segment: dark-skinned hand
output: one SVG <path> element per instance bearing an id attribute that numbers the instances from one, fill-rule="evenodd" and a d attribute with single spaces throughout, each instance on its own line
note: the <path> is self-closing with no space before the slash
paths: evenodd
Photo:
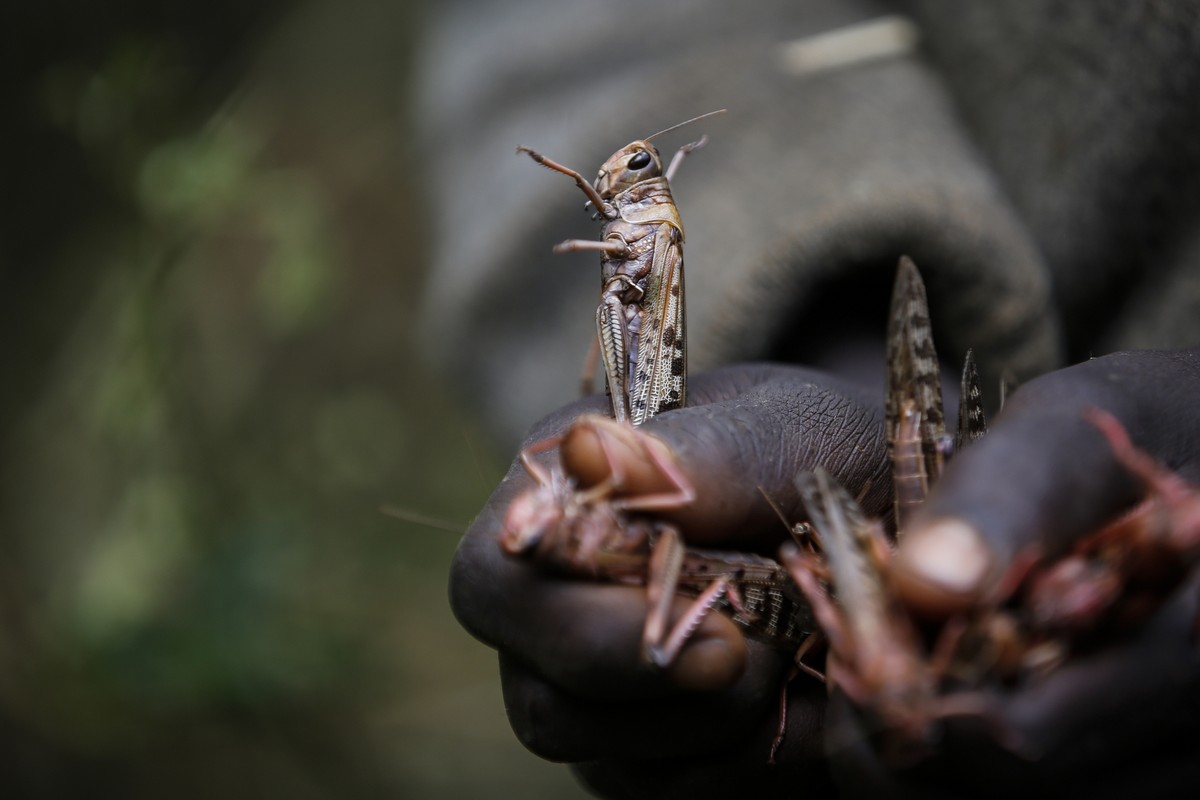
<path id="1" fill-rule="evenodd" d="M 512 467 L 462 541 L 451 572 L 451 601 L 458 619 L 474 635 L 499 650 L 501 678 L 510 721 L 523 744 L 542 757 L 575 763 L 585 782 L 611 796 L 696 797 L 756 791 L 778 794 L 804 781 L 812 784 L 818 797 L 828 786 L 820 738 L 826 689 L 813 679 L 795 681 L 790 694 L 789 728 L 775 768 L 765 764 L 778 719 L 779 686 L 789 658 L 760 643 L 745 640 L 734 623 L 720 614 L 709 615 L 667 673 L 641 662 L 638 647 L 646 612 L 645 589 L 556 577 L 504 555 L 496 542 L 505 511 L 514 496 L 535 484 L 518 462 Z M 677 464 L 698 494 L 681 525 L 685 539 L 700 546 L 757 551 L 772 556 L 789 532 L 761 495 L 760 487 L 795 520 L 801 515 L 793 479 L 797 471 L 826 463 L 847 486 L 873 486 L 866 503 L 875 514 L 884 510 L 890 493 L 882 434 L 882 396 L 808 369 L 748 364 L 696 376 L 689 384 L 689 407 L 653 418 L 640 428 L 670 446 Z M 534 426 L 526 444 L 561 432 L 582 412 L 604 412 L 604 398 L 593 398 L 565 408 Z"/>
<path id="2" fill-rule="evenodd" d="M 503 556 L 495 542 L 506 506 L 533 481 L 516 463 L 462 542 L 451 577 L 454 610 L 466 628 L 498 650 L 506 703 L 515 732 L 531 750 L 547 758 L 572 762 L 585 784 L 608 797 L 670 797 L 830 795 L 828 764 L 844 794 L 1005 794 L 1033 782 L 1103 792 L 1159 792 L 1196 778 L 1198 669 L 1191 631 L 1196 612 L 1196 586 L 1183 589 L 1138 633 L 1064 667 L 1049 678 L 1001 698 L 1002 718 L 1020 746 L 1018 755 L 998 746 L 980 725 L 954 719 L 944 725 L 943 756 L 903 773 L 886 770 L 877 760 L 854 713 L 837 693 L 827 719 L 824 687 L 801 676 L 790 687 L 788 731 L 775 768 L 764 763 L 777 720 L 777 692 L 787 659 L 756 642 L 745 643 L 735 625 L 718 614 L 709 617 L 666 675 L 647 667 L 637 657 L 645 607 L 644 590 L 556 578 Z M 1200 478 L 1200 359 L 1195 352 L 1121 354 L 1089 362 L 1034 380 L 1015 394 L 988 436 L 955 459 L 907 535 L 896 566 L 903 595 L 923 610 L 946 613 L 974 602 L 997 582 L 1016 553 L 1033 543 L 1057 553 L 1137 499 L 1140 489 L 1112 457 L 1102 436 L 1082 418 L 1090 404 L 1116 413 L 1137 444 L 1191 480 Z M 802 518 L 791 481 L 797 470 L 822 464 L 856 493 L 867 487 L 864 504 L 872 515 L 885 511 L 889 487 L 883 456 L 880 392 L 859 389 L 813 371 L 757 365 L 728 368 L 693 379 L 691 407 L 653 419 L 642 428 L 668 444 L 699 495 L 683 535 L 699 545 L 770 552 L 787 533 L 758 494 L 761 486 L 795 519 Z M 528 441 L 561 432 L 578 413 L 604 409 L 599 399 L 574 404 L 538 424 Z"/>
<path id="3" fill-rule="evenodd" d="M 985 438 L 956 456 L 907 533 L 895 564 L 898 588 L 912 606 L 947 614 L 989 593 L 1018 553 L 1034 547 L 1053 557 L 1142 497 L 1144 490 L 1114 458 L 1108 443 L 1083 413 L 1090 406 L 1108 410 L 1120 420 L 1135 444 L 1194 484 L 1200 481 L 1200 350 L 1126 352 L 1092 360 L 1036 379 L 1015 392 Z M 962 719 L 946 723 L 941 756 L 904 774 L 889 773 L 864 746 L 860 719 L 843 700 L 832 705 L 827 744 L 841 784 L 858 792 L 920 796 L 1010 796 L 1031 787 L 1089 797 L 1170 797 L 1200 783 L 1200 658 L 1195 633 L 1200 585 L 1193 574 L 1140 629 L 1074 659 L 1044 679 L 1001 696 L 997 707 L 1016 752 L 998 746 L 981 726 Z"/>

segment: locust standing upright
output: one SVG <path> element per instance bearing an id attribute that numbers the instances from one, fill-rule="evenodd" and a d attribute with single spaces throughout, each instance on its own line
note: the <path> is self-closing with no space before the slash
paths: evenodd
<path id="1" fill-rule="evenodd" d="M 650 139 L 680 126 L 676 125 L 623 147 L 605 161 L 592 185 L 579 173 L 523 146 L 516 148 L 544 166 L 573 178 L 604 223 L 600 240 L 568 240 L 554 247 L 556 253 L 596 249 L 602 254 L 602 295 L 596 311 L 597 338 L 615 418 L 637 425 L 663 411 L 682 407 L 686 401 L 686 353 L 682 246 L 685 232 L 668 184 L 687 154 L 705 143 L 705 137 L 680 148 L 666 168 Z"/>

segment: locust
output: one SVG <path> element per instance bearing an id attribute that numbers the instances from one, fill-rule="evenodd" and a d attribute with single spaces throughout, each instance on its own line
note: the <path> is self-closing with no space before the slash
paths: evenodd
<path id="1" fill-rule="evenodd" d="M 798 474 L 795 482 L 822 544 L 822 558 L 802 551 L 790 543 L 782 546 L 780 557 L 811 606 L 830 648 L 826 666 L 827 684 L 838 687 L 877 725 L 882 756 L 886 762 L 903 766 L 929 754 L 937 741 L 937 722 L 951 716 L 971 716 L 984 722 L 1001 742 L 1011 742 L 1011 733 L 1004 727 L 990 698 L 976 691 L 943 692 L 942 684 L 948 673 L 965 627 L 958 624 L 945 626 L 930 653 L 917 627 L 890 585 L 887 573 L 893 551 L 880 522 L 868 519 L 852 496 L 822 468 Z"/>
<path id="2" fill-rule="evenodd" d="M 545 465 L 536 458 L 541 453 L 562 446 L 581 430 L 614 424 L 604 418 L 583 416 L 565 434 L 538 441 L 521 451 L 520 461 L 538 484 L 515 497 L 507 510 L 499 543 L 508 556 L 523 558 L 566 575 L 647 587 L 648 610 L 642 636 L 642 657 L 658 667 L 668 667 L 709 612 L 715 608 L 725 609 L 747 634 L 782 651 L 794 651 L 814 628 L 808 606 L 782 566 L 774 560 L 749 553 L 711 550 L 685 546 L 676 527 L 662 520 L 649 518 L 642 512 L 683 507 L 695 500 L 695 490 L 671 461 L 649 446 L 641 447 L 646 463 L 659 473 L 666 490 L 632 495 L 623 489 L 624 477 L 614 470 L 606 481 L 583 487 L 558 464 Z M 695 598 L 678 620 L 670 623 L 673 596 L 678 592 Z M 627 442 L 638 442 L 636 432 L 626 424 L 623 436 Z"/>
<path id="3" fill-rule="evenodd" d="M 1040 635 L 1058 635 L 1072 641 L 1086 640 L 1103 627 L 1109 631 L 1127 631 L 1148 618 L 1185 580 L 1200 560 L 1200 487 L 1193 486 L 1133 444 L 1128 433 L 1115 416 L 1095 407 L 1084 410 L 1085 419 L 1097 428 L 1105 438 L 1117 461 L 1145 487 L 1146 497 L 1130 511 L 1078 541 L 1069 553 L 1052 562 L 1031 570 L 1024 587 L 1022 606 L 1031 626 Z"/>
<path id="4" fill-rule="evenodd" d="M 1118 463 L 1143 485 L 1147 497 L 1134 509 L 1077 542 L 1066 555 L 1047 560 L 1035 547 L 1019 555 L 996 587 L 971 610 L 952 617 L 935 631 L 919 626 L 894 587 L 891 571 L 892 548 L 880 520 L 869 520 L 850 494 L 820 468 L 795 479 L 821 548 L 819 552 L 784 544 L 779 557 L 809 602 L 822 635 L 830 643 L 825 676 L 855 704 L 885 763 L 907 765 L 936 749 L 941 720 L 968 715 L 984 725 L 1001 745 L 1020 754 L 1026 743 L 1004 718 L 999 700 L 987 687 L 1045 676 L 1074 653 L 1141 624 L 1174 593 L 1200 562 L 1200 490 L 1136 447 L 1118 420 L 1107 412 L 1088 408 L 1083 415 L 1104 437 Z M 889 326 L 887 415 L 897 527 L 901 533 L 949 456 L 924 290 L 914 265 L 904 259 L 898 272 Z M 961 400 L 955 451 L 979 439 L 986 431 L 973 352 L 968 351 L 961 379 Z"/>
<path id="5" fill-rule="evenodd" d="M 889 456 L 892 466 L 894 493 L 894 511 L 897 534 L 902 533 L 916 508 L 920 506 L 940 474 L 947 458 L 954 452 L 981 438 L 987 432 L 977 369 L 972 350 L 967 351 L 963 367 L 957 432 L 953 440 L 947 436 L 938 357 L 932 333 L 926 290 L 920 273 L 913 261 L 905 256 L 900 259 L 893 286 L 886 341 L 885 425 Z"/>
<path id="6" fill-rule="evenodd" d="M 854 498 L 822 468 L 796 476 L 796 484 L 821 548 L 806 550 L 791 542 L 781 547 L 780 558 L 810 604 L 822 635 L 830 643 L 825 670 L 829 686 L 837 686 L 879 726 L 885 761 L 906 762 L 927 753 L 936 737 L 937 721 L 949 716 L 972 715 L 999 729 L 992 707 L 979 692 L 943 693 L 942 683 L 949 673 L 966 625 L 959 620 L 947 625 L 929 653 L 924 638 L 890 585 L 888 574 L 893 550 L 881 520 L 868 519 Z M 920 272 L 906 256 L 898 263 L 887 328 L 885 407 L 886 433 L 893 485 L 893 511 L 897 538 L 904 532 L 914 511 L 923 503 L 953 449 L 946 433 L 938 359 L 931 329 L 926 292 Z M 986 429 L 973 354 L 968 350 L 962 376 L 963 394 L 955 440 L 961 447 L 981 437 Z"/>
<path id="7" fill-rule="evenodd" d="M 1074 653 L 1094 648 L 1138 628 L 1182 585 L 1200 560 L 1200 490 L 1134 445 L 1128 433 L 1112 413 L 1089 407 L 1082 414 L 1103 435 L 1117 462 L 1144 486 L 1145 498 L 1129 511 L 1078 540 L 1067 553 L 1048 560 L 1036 545 L 1019 553 L 990 598 L 964 628 L 950 669 L 958 679 L 977 686 L 985 680 L 1007 682 L 1044 676 L 1061 665 Z"/>
<path id="8" fill-rule="evenodd" d="M 568 240 L 556 245 L 553 252 L 598 251 L 601 255 L 601 291 L 595 317 L 597 335 L 592 348 L 601 355 L 614 418 L 637 425 L 660 413 L 686 405 L 686 329 L 684 295 L 683 225 L 669 185 L 686 156 L 706 143 L 706 137 L 680 147 L 666 167 L 651 139 L 689 123 L 719 113 L 724 109 L 696 117 L 632 142 L 613 153 L 600 168 L 594 182 L 589 184 L 582 174 L 522 145 L 516 151 L 530 156 L 536 163 L 572 178 L 594 211 L 593 218 L 604 220 L 599 240 Z M 590 379 L 590 369 L 585 368 L 585 387 Z"/>

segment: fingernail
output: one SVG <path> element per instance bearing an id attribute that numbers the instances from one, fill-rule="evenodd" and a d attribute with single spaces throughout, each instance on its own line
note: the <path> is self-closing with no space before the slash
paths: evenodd
<path id="1" fill-rule="evenodd" d="M 903 538 L 898 551 L 893 574 L 898 590 L 910 604 L 930 613 L 952 613 L 969 607 L 981 597 L 994 570 L 995 558 L 983 538 L 975 528 L 960 519 L 945 519 L 911 532 Z"/>
<path id="2" fill-rule="evenodd" d="M 577 420 L 566 433 L 560 446 L 561 459 L 565 470 L 584 487 L 596 485 L 609 478 L 614 472 L 619 474 L 624 488 L 642 492 L 661 490 L 665 481 L 651 456 L 651 451 L 662 460 L 674 459 L 672 451 L 664 442 L 627 424 L 600 416 L 588 415 Z"/>
<path id="3" fill-rule="evenodd" d="M 608 479 L 614 466 L 608 462 L 605 453 L 606 447 L 610 452 L 616 450 L 613 444 L 602 444 L 602 440 L 608 442 L 613 439 L 612 435 L 604 432 L 604 419 L 589 415 L 580 418 L 574 422 L 564 435 L 560 447 L 560 456 L 566 473 L 576 479 L 581 486 L 588 487 L 598 484 Z"/>
<path id="4" fill-rule="evenodd" d="M 690 640 L 667 671 L 669 676 L 681 688 L 697 691 L 711 691 L 729 687 L 739 678 L 745 667 L 747 654 L 744 642 L 739 640 L 740 647 L 736 646 L 725 637 L 715 636 Z"/>

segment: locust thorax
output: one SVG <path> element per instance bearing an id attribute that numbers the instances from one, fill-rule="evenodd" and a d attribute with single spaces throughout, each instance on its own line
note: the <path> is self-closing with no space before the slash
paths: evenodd
<path id="1" fill-rule="evenodd" d="M 548 532 L 563 521 L 564 513 L 558 497 L 551 487 L 541 486 L 518 495 L 512 502 L 506 512 L 503 527 L 498 538 L 502 549 L 510 555 L 517 556 L 529 554 L 545 539 Z"/>
<path id="2" fill-rule="evenodd" d="M 664 169 L 658 150 L 646 140 L 638 140 L 627 145 L 612 155 L 602 166 L 594 183 L 594 187 L 603 200 L 611 200 L 617 195 L 640 182 L 662 176 Z"/>

